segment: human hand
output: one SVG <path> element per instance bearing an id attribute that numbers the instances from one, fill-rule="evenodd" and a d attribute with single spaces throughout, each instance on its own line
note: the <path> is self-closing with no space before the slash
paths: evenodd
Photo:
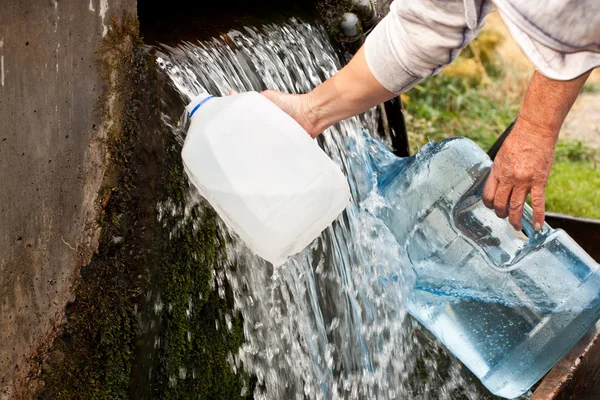
<path id="1" fill-rule="evenodd" d="M 317 125 L 315 116 L 308 102 L 308 95 L 304 95 L 288 94 L 273 90 L 267 90 L 260 93 L 275 104 L 300 124 L 305 131 L 313 138 L 314 138 L 320 134 L 322 130 Z M 229 93 L 230 95 L 238 93 L 232 89 Z"/>
<path id="2" fill-rule="evenodd" d="M 515 125 L 513 131 L 509 134 L 498 153 L 491 171 L 483 190 L 483 202 L 486 207 L 493 209 L 498 217 L 504 218 L 508 216 L 510 224 L 517 230 L 522 230 L 521 219 L 526 198 L 530 192 L 533 211 L 533 217 L 534 229 L 539 230 L 543 226 L 545 209 L 545 189 L 554 159 L 554 155 L 557 137 L 557 133 L 550 131 L 546 131 L 520 118 Z"/>

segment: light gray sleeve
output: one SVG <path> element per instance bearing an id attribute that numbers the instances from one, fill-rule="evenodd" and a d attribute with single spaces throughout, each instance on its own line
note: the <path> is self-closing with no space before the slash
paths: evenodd
<path id="1" fill-rule="evenodd" d="M 499 13 L 514 39 L 539 72 L 552 79 L 559 80 L 570 80 L 600 65 L 600 0 L 537 0 L 533 1 L 503 0 L 494 0 Z"/>
<path id="2" fill-rule="evenodd" d="M 391 5 L 389 14 L 378 24 L 368 37 L 365 44 L 365 54 L 367 63 L 375 78 L 388 90 L 395 93 L 400 93 L 409 89 L 424 78 L 436 74 L 454 59 L 465 46 L 474 38 L 485 22 L 485 16 L 494 8 L 490 0 L 395 0 Z"/>

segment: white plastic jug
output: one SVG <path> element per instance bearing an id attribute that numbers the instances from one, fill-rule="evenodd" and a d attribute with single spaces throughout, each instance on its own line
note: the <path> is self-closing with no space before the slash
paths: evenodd
<path id="1" fill-rule="evenodd" d="M 214 208 L 230 229 L 237 233 L 249 248 L 263 258 L 275 264 L 282 263 L 287 257 L 300 251 L 313 241 L 345 209 L 350 195 L 347 179 L 339 168 L 297 122 L 264 96 L 253 91 L 226 97 L 214 97 L 204 92 L 186 106 L 191 122 L 182 152 L 183 163 L 190 181 Z"/>

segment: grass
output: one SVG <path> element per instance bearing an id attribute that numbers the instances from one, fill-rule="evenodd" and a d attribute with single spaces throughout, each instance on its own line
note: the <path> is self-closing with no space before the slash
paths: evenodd
<path id="1" fill-rule="evenodd" d="M 416 151 L 431 139 L 437 141 L 454 136 L 463 136 L 472 139 L 485 149 L 491 147 L 498 137 L 517 115 L 519 109 L 518 104 L 508 98 L 496 98 L 496 96 L 484 95 L 478 87 L 469 83 L 463 77 L 451 77 L 441 74 L 424 81 L 411 90 L 404 98 L 407 112 L 407 121 L 412 151 Z"/>
<path id="2" fill-rule="evenodd" d="M 585 93 L 596 93 L 600 92 L 600 83 L 594 82 L 589 82 L 591 83 L 586 83 L 582 89 L 582 92 Z"/>
<path id="3" fill-rule="evenodd" d="M 470 138 L 487 151 L 518 114 L 531 72 L 516 71 L 512 65 L 502 60 L 494 49 L 501 43 L 496 33 L 487 33 L 483 31 L 479 39 L 466 49 L 461 54 L 443 73 L 426 79 L 401 97 L 406 109 L 409 139 L 413 153 L 430 140 L 439 141 L 452 136 L 462 136 Z M 580 142 L 559 140 L 556 152 L 556 159 L 548 184 L 546 198 L 547 210 L 581 217 L 600 218 L 600 210 L 597 206 L 600 195 L 600 152 L 590 149 Z M 600 86 L 591 83 L 584 86 L 584 91 L 592 93 L 600 90 Z"/>
<path id="4" fill-rule="evenodd" d="M 564 160 L 555 162 L 547 187 L 546 204 L 547 211 L 550 211 L 590 218 L 600 219 L 600 209 L 598 206 L 598 200 L 600 197 L 600 168 L 597 164 L 587 161 L 578 161 Z"/>

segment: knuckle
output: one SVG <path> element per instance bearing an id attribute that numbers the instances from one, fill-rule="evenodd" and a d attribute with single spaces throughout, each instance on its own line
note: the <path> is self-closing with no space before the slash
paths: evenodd
<path id="1" fill-rule="evenodd" d="M 540 207 L 544 206 L 544 198 L 542 197 L 533 197 L 531 201 L 533 206 L 536 207 Z"/>
<path id="2" fill-rule="evenodd" d="M 508 171 L 501 171 L 498 175 L 497 179 L 500 184 L 507 184 L 513 181 L 514 181 L 514 179 L 513 174 Z"/>
<path id="3" fill-rule="evenodd" d="M 510 209 L 513 210 L 518 210 L 522 208 L 523 206 L 523 202 L 521 201 L 511 201 L 509 204 Z"/>
<path id="4" fill-rule="evenodd" d="M 526 171 L 524 171 L 517 169 L 511 174 L 510 178 L 515 181 L 521 182 L 529 180 L 529 177 Z"/>
<path id="5" fill-rule="evenodd" d="M 499 209 L 506 208 L 507 204 L 507 199 L 505 200 L 498 196 L 495 196 L 493 203 L 495 209 Z"/>

